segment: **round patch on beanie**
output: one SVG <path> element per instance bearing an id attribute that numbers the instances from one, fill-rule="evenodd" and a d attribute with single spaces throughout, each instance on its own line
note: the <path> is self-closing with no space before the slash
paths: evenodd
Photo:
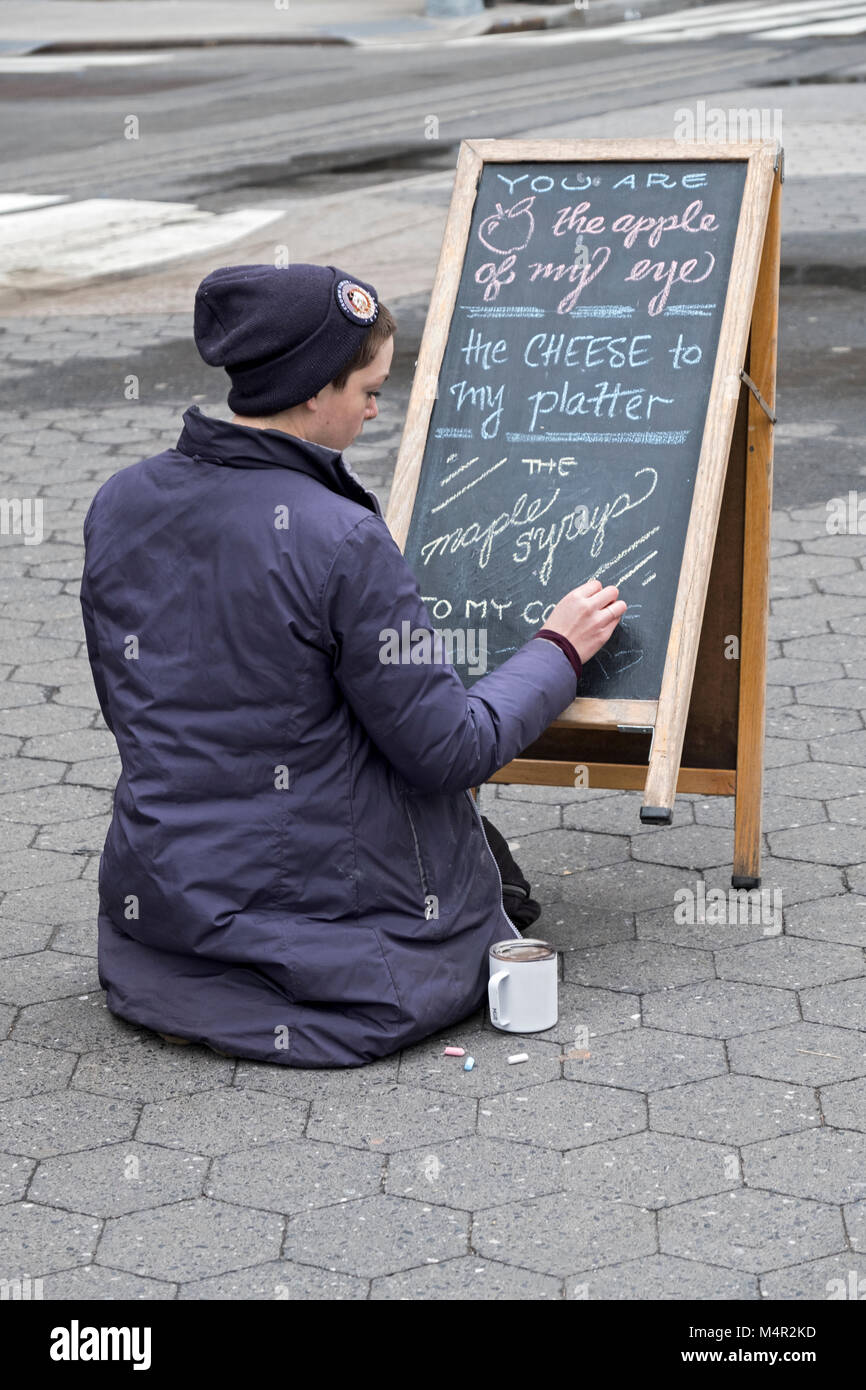
<path id="1" fill-rule="evenodd" d="M 378 305 L 373 295 L 356 282 L 347 279 L 339 282 L 336 288 L 336 300 L 344 313 L 353 323 L 369 325 L 373 323 L 378 315 Z"/>

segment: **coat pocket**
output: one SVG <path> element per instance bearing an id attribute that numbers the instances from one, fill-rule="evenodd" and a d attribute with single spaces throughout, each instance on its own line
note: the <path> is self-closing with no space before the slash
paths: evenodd
<path id="1" fill-rule="evenodd" d="M 410 830 L 416 859 L 423 900 L 425 920 L 430 920 L 438 917 L 438 897 L 433 886 L 423 853 L 416 820 L 412 812 L 407 794 L 402 791 L 401 799 Z"/>

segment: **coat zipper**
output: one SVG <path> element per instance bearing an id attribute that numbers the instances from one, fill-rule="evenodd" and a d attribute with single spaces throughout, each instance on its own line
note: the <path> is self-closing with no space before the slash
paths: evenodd
<path id="1" fill-rule="evenodd" d="M 500 880 L 500 908 L 511 932 L 516 937 L 521 937 L 521 933 L 508 916 L 505 910 L 502 895 L 502 882 L 498 864 L 488 842 L 479 810 L 470 790 L 464 788 L 464 793 L 467 797 L 477 818 L 484 842 L 496 868 L 497 876 Z"/>
<path id="2" fill-rule="evenodd" d="M 413 817 L 409 809 L 407 797 L 403 796 L 403 802 L 404 808 L 412 833 L 419 875 L 425 900 L 425 911 L 426 909 L 426 899 L 430 893 L 429 884 L 422 860 L 419 841 Z"/>

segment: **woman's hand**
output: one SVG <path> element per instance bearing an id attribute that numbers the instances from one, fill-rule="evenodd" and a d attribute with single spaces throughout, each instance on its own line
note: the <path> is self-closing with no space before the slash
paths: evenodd
<path id="1" fill-rule="evenodd" d="M 599 580 L 593 579 L 566 594 L 557 605 L 543 626 L 561 634 L 569 640 L 584 665 L 607 642 L 627 608 L 627 604 L 618 598 L 618 589 L 613 586 L 603 587 Z"/>

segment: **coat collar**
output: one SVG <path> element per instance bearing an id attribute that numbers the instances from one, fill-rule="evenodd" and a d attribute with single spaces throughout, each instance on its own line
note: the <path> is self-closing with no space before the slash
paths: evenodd
<path id="1" fill-rule="evenodd" d="M 179 452 L 220 465 L 253 469 L 283 467 L 304 473 L 318 480 L 330 489 L 364 505 L 381 517 L 382 513 L 378 498 L 364 486 L 339 452 L 278 430 L 243 426 L 203 414 L 194 404 L 183 413 L 184 426 L 176 447 Z"/>

